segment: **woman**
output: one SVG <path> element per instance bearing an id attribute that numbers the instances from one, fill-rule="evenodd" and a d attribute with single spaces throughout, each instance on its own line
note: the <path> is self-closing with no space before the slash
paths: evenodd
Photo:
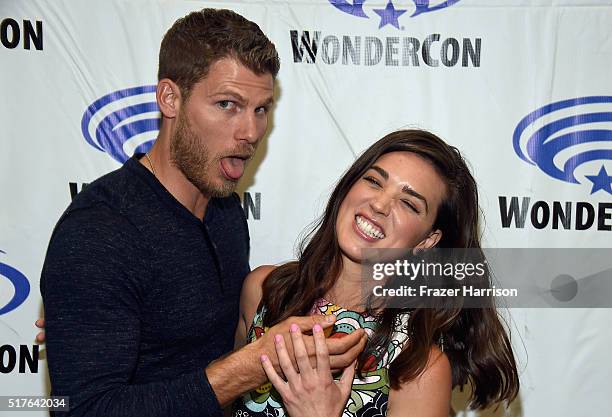
<path id="1" fill-rule="evenodd" d="M 235 404 L 234 416 L 259 416 L 305 414 L 294 394 L 300 378 L 312 381 L 348 396 L 348 404 L 338 404 L 338 415 L 351 416 L 448 416 L 451 388 L 471 383 L 471 407 L 480 408 L 515 399 L 519 386 L 515 361 L 507 334 L 499 319 L 492 299 L 488 299 L 483 309 L 457 308 L 376 309 L 361 300 L 362 249 L 407 248 L 415 249 L 440 248 L 480 248 L 478 225 L 478 198 L 475 182 L 458 150 L 430 133 L 418 130 L 402 130 L 387 135 L 364 152 L 342 177 L 332 194 L 324 214 L 306 241 L 302 243 L 298 260 L 276 267 L 259 267 L 247 277 L 242 292 L 240 321 L 237 331 L 237 344 L 257 339 L 268 328 L 289 317 L 316 313 L 337 315 L 333 338 L 364 327 L 369 338 L 368 345 L 357 361 L 357 373 L 350 388 L 345 380 L 353 373 L 345 371 L 339 384 L 325 383 L 329 377 L 329 365 L 324 364 L 325 352 L 317 356 L 318 373 L 297 356 L 305 350 L 298 329 L 292 335 L 299 373 L 295 371 L 288 358 L 282 337 L 277 339 L 277 350 L 288 384 L 276 374 L 266 357 L 262 357 L 262 364 L 275 388 L 269 384 L 247 394 Z M 315 344 L 323 350 L 321 328 L 314 327 Z"/>

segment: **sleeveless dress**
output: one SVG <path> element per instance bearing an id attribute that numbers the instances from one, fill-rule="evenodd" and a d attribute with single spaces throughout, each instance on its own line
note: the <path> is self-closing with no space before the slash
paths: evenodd
<path id="1" fill-rule="evenodd" d="M 408 339 L 407 325 L 408 321 L 408 314 L 398 315 L 393 336 L 386 350 L 380 352 L 379 358 L 371 355 L 366 362 L 362 380 L 356 373 L 350 396 L 342 417 L 373 417 L 386 415 L 390 385 L 388 375 L 389 364 L 401 353 L 403 347 Z M 266 383 L 255 390 L 245 394 L 234 403 L 232 417 L 282 417 L 286 415 L 281 397 L 270 383 Z M 321 299 L 313 307 L 311 314 L 335 315 L 337 319 L 334 325 L 330 338 L 343 336 L 340 334 L 348 334 L 360 328 L 364 329 L 368 337 L 372 336 L 377 324 L 376 319 L 366 314 L 346 309 Z M 248 344 L 252 342 L 263 335 L 267 329 L 262 326 L 265 306 L 256 313 L 247 337 Z"/>

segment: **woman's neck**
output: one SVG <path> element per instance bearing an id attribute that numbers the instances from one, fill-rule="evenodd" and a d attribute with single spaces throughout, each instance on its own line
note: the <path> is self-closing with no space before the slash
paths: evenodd
<path id="1" fill-rule="evenodd" d="M 329 301 L 339 306 L 347 308 L 352 310 L 363 311 L 365 307 L 364 279 L 362 272 L 362 265 L 345 258 L 343 258 L 343 267 L 336 281 L 331 289 L 327 292 L 326 297 Z"/>

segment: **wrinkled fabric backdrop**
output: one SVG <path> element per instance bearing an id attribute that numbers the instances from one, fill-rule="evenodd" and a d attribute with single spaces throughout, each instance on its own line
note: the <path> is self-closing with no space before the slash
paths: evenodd
<path id="1" fill-rule="evenodd" d="M 0 395 L 45 395 L 49 389 L 44 346 L 36 347 L 34 320 L 42 314 L 39 277 L 50 233 L 61 213 L 83 185 L 116 168 L 136 150 L 147 150 L 156 136 L 158 124 L 154 92 L 160 39 L 176 18 L 203 7 L 228 7 L 257 22 L 278 48 L 282 63 L 269 131 L 239 188 L 251 230 L 251 267 L 293 259 L 297 238 L 322 211 L 333 185 L 358 154 L 383 135 L 398 128 L 417 127 L 431 130 L 459 148 L 469 161 L 479 185 L 485 246 L 497 248 L 607 248 L 612 243 L 612 122 L 612 4 L 608 1 L 549 0 L 361 1 L 354 0 L 248 1 L 63 1 L 3 0 L 0 4 L 0 58 L 2 97 L 0 106 Z M 567 417 L 610 414 L 612 319 L 611 309 L 506 309 L 521 374 L 521 394 L 507 411 L 510 415 Z M 457 391 L 452 404 L 458 415 L 471 415 L 464 410 L 465 395 Z M 503 409 L 482 414 L 501 417 Z M 46 415 L 42 412 L 24 412 L 21 416 Z"/>

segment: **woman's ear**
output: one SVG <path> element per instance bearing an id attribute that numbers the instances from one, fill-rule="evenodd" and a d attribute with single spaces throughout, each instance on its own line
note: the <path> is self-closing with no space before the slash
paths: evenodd
<path id="1" fill-rule="evenodd" d="M 432 248 L 437 245 L 437 243 L 441 240 L 442 236 L 442 231 L 438 229 L 434 230 L 433 230 L 414 248 L 417 249 L 427 249 Z"/>

